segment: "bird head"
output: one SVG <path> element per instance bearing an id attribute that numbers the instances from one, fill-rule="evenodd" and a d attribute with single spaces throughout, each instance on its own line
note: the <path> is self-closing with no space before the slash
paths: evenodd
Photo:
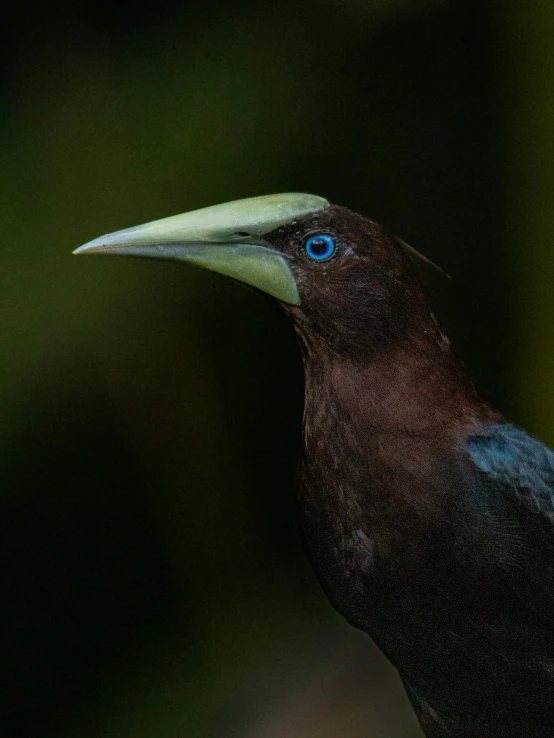
<path id="1" fill-rule="evenodd" d="M 294 193 L 250 198 L 201 209 L 108 234 L 87 243 L 76 250 L 75 254 L 109 254 L 159 258 L 188 262 L 235 278 L 269 294 L 278 301 L 291 318 L 305 346 L 324 345 L 341 354 L 365 353 L 402 328 L 404 323 L 412 319 L 422 301 L 421 291 L 413 267 L 400 242 L 372 221 L 345 208 L 331 205 L 326 199 L 311 195 Z"/>

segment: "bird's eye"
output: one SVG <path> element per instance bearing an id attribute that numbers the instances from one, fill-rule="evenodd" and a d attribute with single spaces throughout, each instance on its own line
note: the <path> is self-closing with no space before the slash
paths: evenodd
<path id="1" fill-rule="evenodd" d="M 308 256 L 313 259 L 319 261 L 323 261 L 329 259 L 335 251 L 336 247 L 335 241 L 331 236 L 324 234 L 320 234 L 310 237 L 305 244 L 305 249 Z"/>

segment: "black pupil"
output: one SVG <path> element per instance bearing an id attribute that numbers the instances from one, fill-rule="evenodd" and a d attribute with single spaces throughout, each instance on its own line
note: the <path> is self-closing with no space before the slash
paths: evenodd
<path id="1" fill-rule="evenodd" d="M 325 254 L 328 250 L 329 246 L 327 242 L 323 239 L 314 239 L 311 244 L 311 249 L 313 253 L 317 255 L 321 255 Z"/>

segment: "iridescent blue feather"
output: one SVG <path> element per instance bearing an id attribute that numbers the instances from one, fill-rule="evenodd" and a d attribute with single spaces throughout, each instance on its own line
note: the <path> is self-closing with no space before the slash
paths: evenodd
<path id="1" fill-rule="evenodd" d="M 496 482 L 506 486 L 531 510 L 542 513 L 554 522 L 554 453 L 545 445 L 524 431 L 511 424 L 501 424 L 492 426 L 478 434 L 467 437 L 466 448 L 472 460 L 478 468 Z"/>

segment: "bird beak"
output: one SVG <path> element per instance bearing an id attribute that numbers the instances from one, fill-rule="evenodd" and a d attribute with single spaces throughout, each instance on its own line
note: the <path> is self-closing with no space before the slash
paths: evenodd
<path id="1" fill-rule="evenodd" d="M 330 204 L 318 196 L 292 193 L 251 198 L 218 205 L 163 219 L 112 233 L 93 240 L 74 250 L 74 254 L 108 254 L 160 258 L 188 262 L 233 277 L 268 293 L 283 302 L 297 305 L 300 301 L 296 281 L 287 256 L 274 248 L 263 239 L 264 235 L 298 218 L 324 209 Z"/>

